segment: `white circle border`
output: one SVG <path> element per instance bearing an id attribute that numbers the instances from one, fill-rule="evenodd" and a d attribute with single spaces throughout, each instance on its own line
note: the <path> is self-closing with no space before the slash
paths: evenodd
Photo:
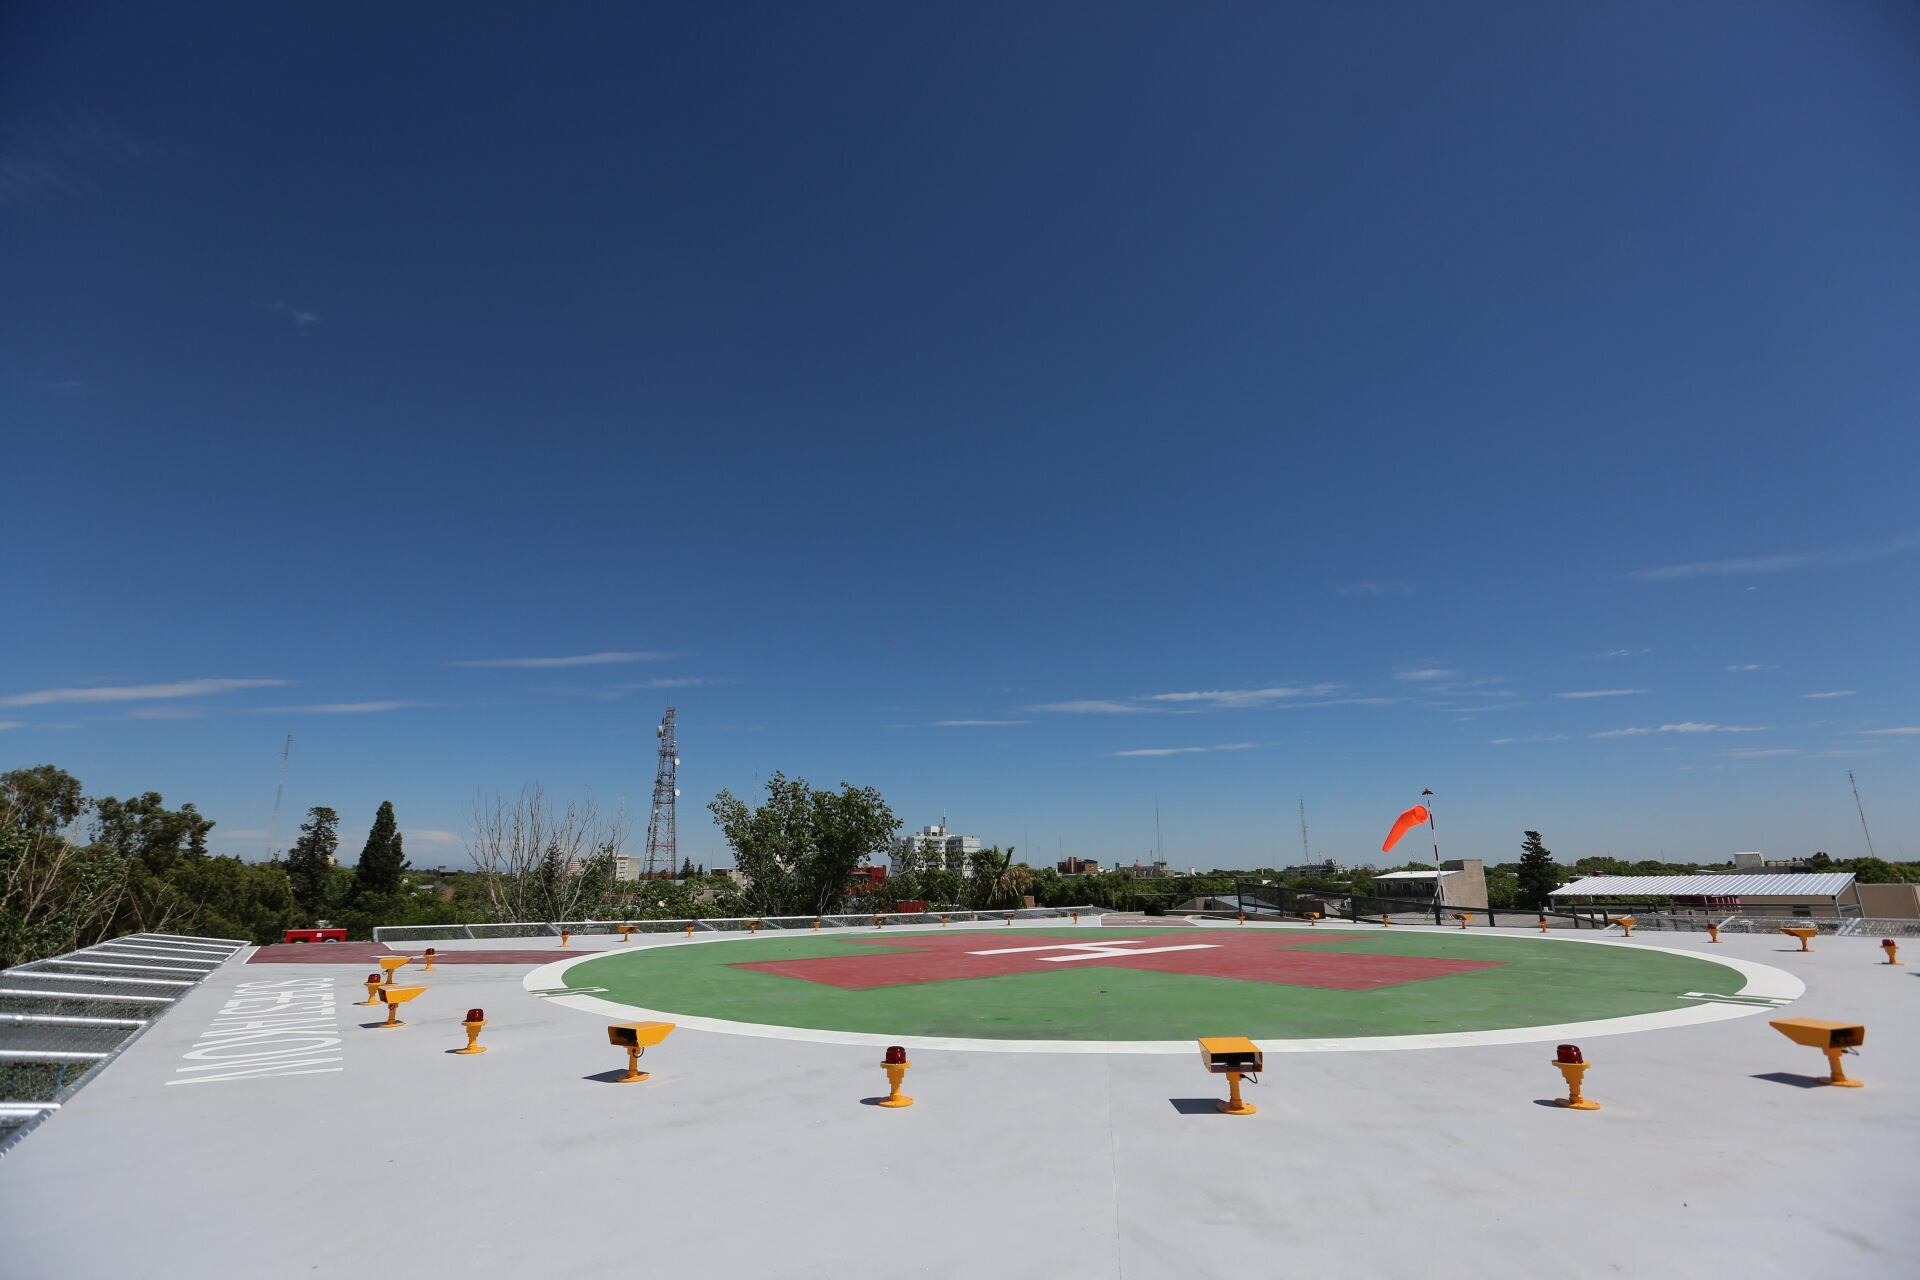
<path id="1" fill-rule="evenodd" d="M 1573 938 L 1517 933 L 1512 940 L 1527 942 L 1562 942 L 1659 952 L 1707 961 L 1739 972 L 1747 980 L 1739 992 L 1720 993 L 1777 1004 L 1739 1004 L 1703 999 L 1697 1006 L 1581 1022 L 1449 1033 L 1254 1041 L 1266 1053 L 1391 1051 L 1512 1045 L 1635 1033 L 1731 1020 L 1778 1008 L 1804 995 L 1805 984 L 1792 974 L 1771 965 L 1617 938 Z M 1168 1054 L 1193 1052 L 1193 1040 L 1142 1041 L 1028 1040 L 920 1036 L 831 1030 L 729 1020 L 650 1009 L 582 994 L 547 996 L 548 1002 L 624 1021 L 661 1019 L 691 1030 L 759 1038 L 871 1047 L 897 1045 L 916 1050 L 1049 1054 Z M 536 994 L 564 987 L 567 970 L 590 961 L 689 943 L 678 939 L 631 949 L 597 949 L 535 968 L 523 978 L 523 989 Z M 710 934 L 693 941 L 692 946 L 756 940 L 754 935 Z M 1397 931 L 1454 934 L 1456 930 L 1396 926 Z M 902 926 L 900 932 L 931 931 L 939 926 Z"/>

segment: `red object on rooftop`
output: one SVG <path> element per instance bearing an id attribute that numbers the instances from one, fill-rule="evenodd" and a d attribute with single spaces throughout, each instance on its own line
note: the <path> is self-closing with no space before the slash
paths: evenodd
<path id="1" fill-rule="evenodd" d="M 343 928 L 309 928 L 305 929 L 287 929 L 283 935 L 283 942 L 287 944 L 303 943 L 344 942 L 348 940 L 347 930 Z"/>
<path id="2" fill-rule="evenodd" d="M 383 976 L 379 973 L 369 973 L 365 981 L 371 984 L 378 984 L 383 983 Z"/>
<path id="3" fill-rule="evenodd" d="M 1557 1047 L 1557 1061 L 1566 1064 L 1582 1064 L 1584 1060 L 1581 1051 L 1577 1045 L 1564 1044 Z"/>
<path id="4" fill-rule="evenodd" d="M 901 1046 L 891 1046 L 885 1049 L 884 1065 L 901 1065 L 907 1063 L 906 1050 Z"/>
<path id="5" fill-rule="evenodd" d="M 483 1009 L 478 1008 L 474 1008 L 467 1011 L 465 1022 L 480 1022 L 485 1021 L 484 1013 Z"/>

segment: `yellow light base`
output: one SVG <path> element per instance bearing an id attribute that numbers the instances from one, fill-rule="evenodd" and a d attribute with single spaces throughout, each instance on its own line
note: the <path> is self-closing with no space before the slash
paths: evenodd
<path id="1" fill-rule="evenodd" d="M 1564 1063 L 1553 1059 L 1553 1063 L 1561 1073 L 1569 1090 L 1569 1097 L 1556 1100 L 1556 1105 L 1570 1109 L 1589 1111 L 1600 1109 L 1600 1104 L 1584 1097 L 1582 1091 L 1582 1080 L 1588 1064 L 1582 1063 Z"/>
<path id="2" fill-rule="evenodd" d="M 915 1099 L 900 1092 L 906 1070 L 910 1067 L 911 1063 L 889 1064 L 882 1064 L 889 1080 L 889 1095 L 879 1101 L 877 1105 L 890 1108 L 901 1108 L 913 1105 Z"/>
<path id="3" fill-rule="evenodd" d="M 1230 1090 L 1230 1099 L 1216 1101 L 1216 1110 L 1223 1114 L 1244 1116 L 1255 1114 L 1258 1107 L 1243 1100 L 1241 1093 L 1242 1073 L 1230 1070 L 1227 1074 Z"/>

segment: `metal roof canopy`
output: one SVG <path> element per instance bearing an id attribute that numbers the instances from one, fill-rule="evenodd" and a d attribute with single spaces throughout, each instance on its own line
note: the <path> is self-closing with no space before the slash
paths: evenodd
<path id="1" fill-rule="evenodd" d="M 1634 876 L 1630 875 L 1584 877 L 1550 892 L 1549 897 L 1592 897 L 1613 898 L 1645 896 L 1746 898 L 1780 896 L 1825 897 L 1836 898 L 1852 887 L 1855 878 L 1852 873 L 1809 873 L 1731 874 Z"/>
<path id="2" fill-rule="evenodd" d="M 1371 878 L 1375 880 L 1418 880 L 1423 879 L 1430 880 L 1442 875 L 1449 876 L 1463 874 L 1460 870 L 1454 869 L 1437 872 L 1429 870 L 1410 870 L 1375 874 Z"/>

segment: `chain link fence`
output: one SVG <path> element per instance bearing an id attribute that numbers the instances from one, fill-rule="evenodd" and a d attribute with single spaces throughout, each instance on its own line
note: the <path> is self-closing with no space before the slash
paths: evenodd
<path id="1" fill-rule="evenodd" d="M 246 944 L 243 940 L 137 933 L 0 971 L 0 1156 L 49 1115 L 148 1025 Z"/>

